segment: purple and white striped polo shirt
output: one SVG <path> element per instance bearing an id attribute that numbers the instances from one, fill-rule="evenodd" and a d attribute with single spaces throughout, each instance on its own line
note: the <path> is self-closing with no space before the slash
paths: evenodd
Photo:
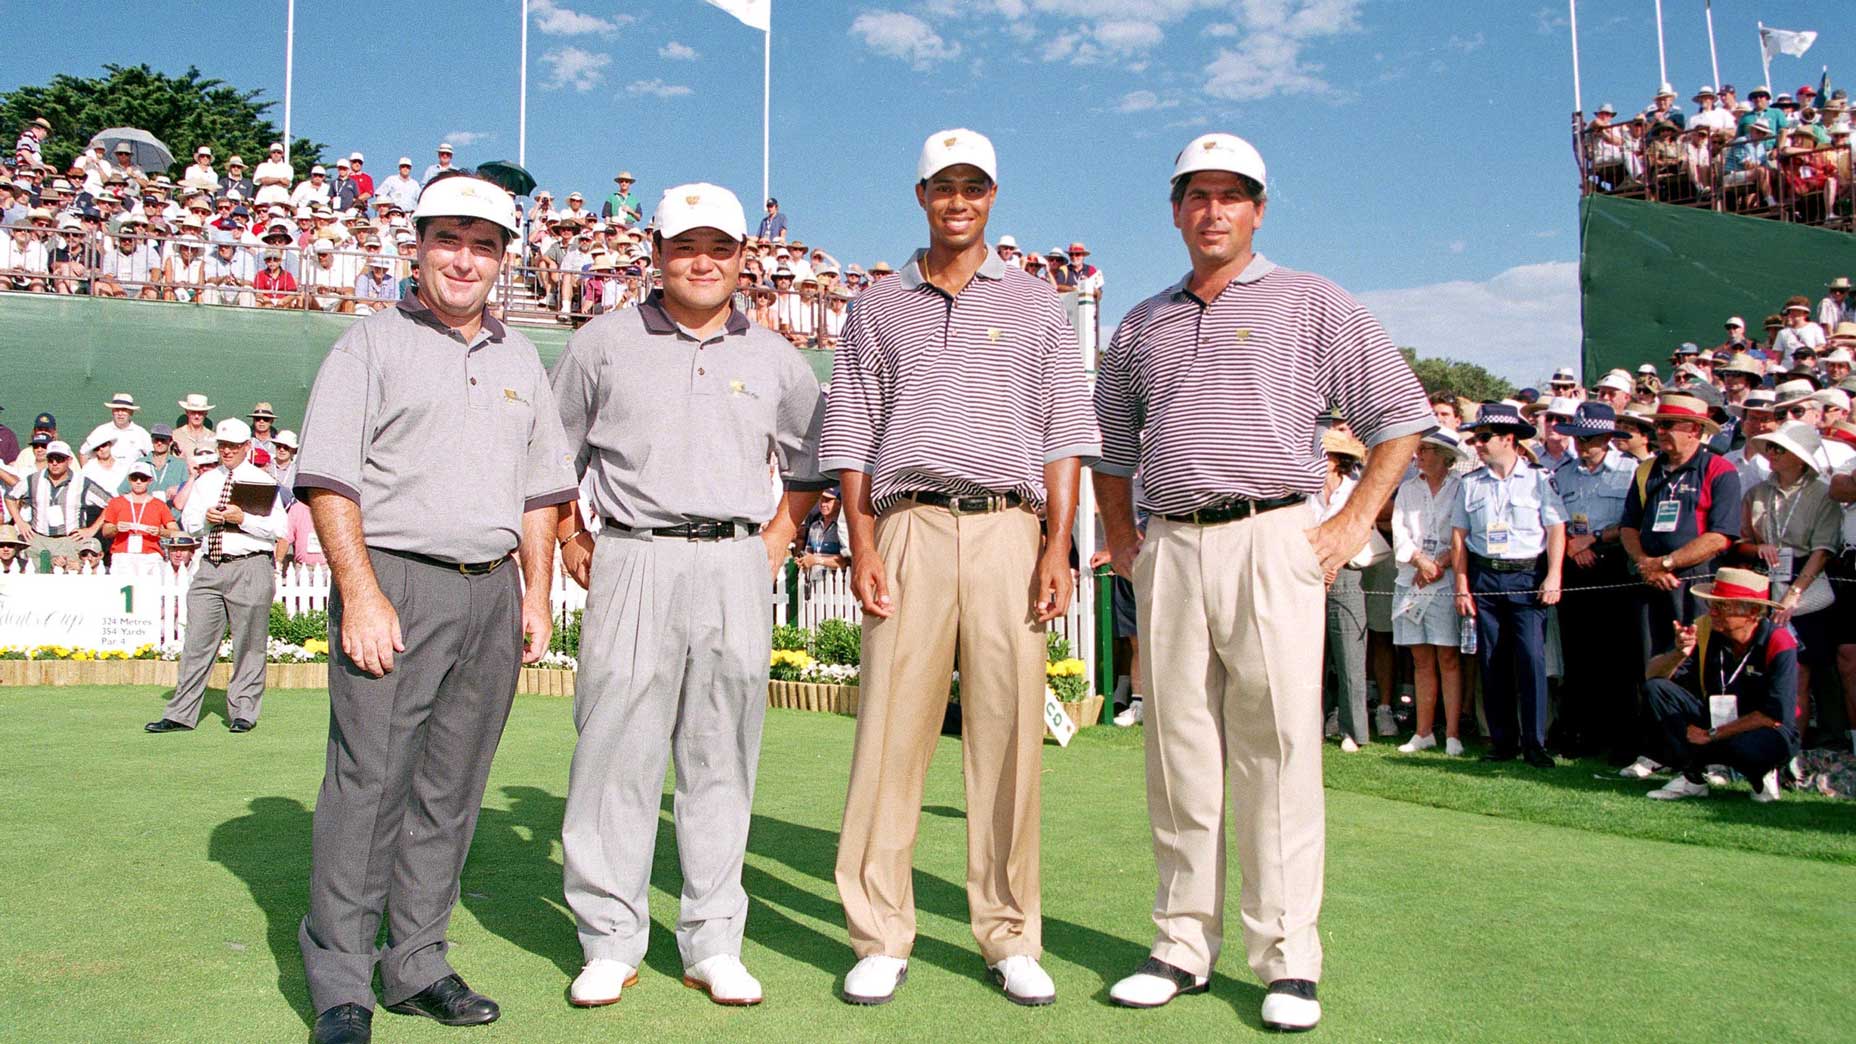
<path id="1" fill-rule="evenodd" d="M 1231 497 L 1265 499 L 1320 490 L 1325 469 L 1316 445 L 1316 421 L 1331 404 L 1338 407 L 1366 445 L 1432 429 L 1436 424 L 1422 387 L 1377 320 L 1347 293 L 1321 276 L 1280 268 L 1259 255 L 1210 302 L 1201 302 L 1186 289 L 1189 277 L 1136 305 L 1120 323 L 1101 359 L 1093 397 L 1105 447 L 1096 471 L 1126 477 L 1140 470 L 1141 509 L 1162 515 L 1187 513 Z"/>
<path id="2" fill-rule="evenodd" d="M 969 284 L 953 297 L 923 278 L 920 250 L 897 274 L 863 291 L 852 304 L 836 355 L 819 444 L 820 471 L 831 474 L 850 469 L 870 473 L 873 508 L 880 513 L 902 494 L 917 490 L 959 495 L 1014 492 L 1036 505 L 1044 501 L 1043 465 L 1074 456 L 1089 464 L 1100 452 L 1100 442 L 1075 335 L 1051 286 L 1005 264 L 991 252 Z"/>

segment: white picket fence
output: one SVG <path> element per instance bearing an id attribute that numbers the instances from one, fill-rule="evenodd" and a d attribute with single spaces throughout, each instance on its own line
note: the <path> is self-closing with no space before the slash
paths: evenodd
<path id="1" fill-rule="evenodd" d="M 812 630 L 827 618 L 861 622 L 861 607 L 851 591 L 849 570 L 823 570 L 816 578 L 799 571 L 799 614 L 793 619 L 786 570 L 782 570 L 771 587 L 770 596 L 775 625 L 793 623 Z M 187 615 L 185 596 L 198 563 L 178 572 L 164 566 L 157 569 L 128 569 L 120 558 L 105 573 L 152 577 L 158 596 L 161 645 L 179 644 L 185 630 Z M 292 565 L 277 572 L 275 601 L 290 615 L 327 609 L 333 583 L 327 566 Z M 1071 641 L 1073 655 L 1087 658 L 1092 579 L 1086 572 L 1078 578 L 1076 595 L 1066 616 L 1052 627 Z M 587 592 L 566 576 L 557 562 L 549 599 L 557 622 L 584 608 Z"/>

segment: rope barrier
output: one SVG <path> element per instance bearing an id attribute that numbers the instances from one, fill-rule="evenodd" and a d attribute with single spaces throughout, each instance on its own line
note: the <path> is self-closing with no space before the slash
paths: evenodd
<path id="1" fill-rule="evenodd" d="M 1569 594 L 1644 588 L 1664 590 L 1641 580 L 1626 583 L 1569 587 L 1563 586 L 1557 589 L 1562 596 Z M 1546 587 L 1521 590 L 1477 593 L 1471 592 L 1475 597 L 1492 598 L 1544 593 Z M 1456 598 L 1455 591 L 1417 589 L 1410 592 L 1412 597 L 1429 598 L 1435 597 Z M 1856 584 L 1856 578 L 1835 577 L 1821 574 L 1813 582 L 1826 582 L 1848 584 Z M 1679 585 L 1688 585 L 1711 581 L 1713 576 L 1703 576 L 1678 578 Z M 1361 588 L 1361 594 L 1398 596 L 1399 591 Z"/>

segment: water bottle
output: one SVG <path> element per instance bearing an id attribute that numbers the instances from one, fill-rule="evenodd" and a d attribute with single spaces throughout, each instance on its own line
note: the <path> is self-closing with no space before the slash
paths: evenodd
<path id="1" fill-rule="evenodd" d="M 1475 619 L 1470 616 L 1461 616 L 1459 627 L 1459 650 L 1464 655 L 1475 655 L 1478 650 L 1478 639 Z"/>

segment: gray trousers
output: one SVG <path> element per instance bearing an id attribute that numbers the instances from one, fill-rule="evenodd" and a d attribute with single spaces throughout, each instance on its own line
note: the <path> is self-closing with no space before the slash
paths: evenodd
<path id="1" fill-rule="evenodd" d="M 1324 711 L 1338 709 L 1340 732 L 1363 745 L 1370 741 L 1365 664 L 1367 623 L 1361 571 L 1342 567 L 1326 596 L 1326 642 L 1324 698 Z"/>
<path id="2" fill-rule="evenodd" d="M 269 613 L 276 594 L 273 560 L 267 556 L 259 555 L 215 564 L 203 557 L 186 595 L 188 620 L 174 694 L 163 710 L 162 717 L 190 726 L 197 725 L 207 684 L 229 622 L 233 648 L 233 670 L 226 694 L 226 714 L 229 722 L 241 719 L 257 723 L 264 694 Z"/>
<path id="3" fill-rule="evenodd" d="M 369 556 L 380 585 L 398 615 L 406 650 L 395 655 L 395 668 L 380 679 L 365 674 L 341 650 L 338 637 L 344 610 L 338 593 L 331 600 L 330 721 L 325 775 L 314 812 L 309 908 L 298 933 L 311 997 L 317 1013 L 346 1002 L 373 1008 L 373 968 L 380 966 L 383 1002 L 398 1003 L 451 973 L 445 936 L 490 768 L 512 702 L 522 654 L 518 567 L 510 561 L 491 574 L 476 577 L 370 548 Z M 383 914 L 387 922 L 386 947 L 376 948 Z"/>
<path id="4" fill-rule="evenodd" d="M 587 960 L 607 957 L 636 967 L 644 960 L 649 926 L 648 895 L 668 756 L 675 762 L 674 822 L 683 883 L 676 937 L 685 968 L 717 954 L 739 955 L 749 902 L 741 881 L 767 697 L 771 629 L 770 578 L 764 545 L 758 536 L 706 543 L 629 534 L 608 528 L 598 537 L 585 613 L 574 709 L 578 740 L 572 763 L 563 829 L 564 889 Z"/>

